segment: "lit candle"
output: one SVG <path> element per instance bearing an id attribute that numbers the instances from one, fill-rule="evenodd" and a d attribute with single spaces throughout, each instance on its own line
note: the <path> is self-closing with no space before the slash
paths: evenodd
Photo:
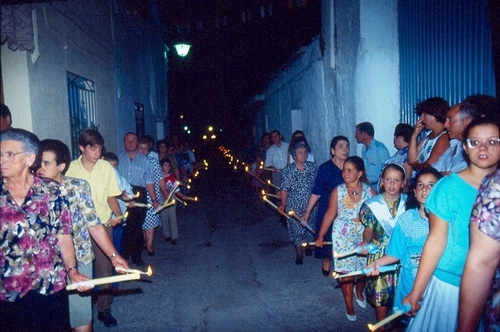
<path id="1" fill-rule="evenodd" d="M 363 269 L 344 274 L 340 274 L 336 272 L 333 272 L 332 275 L 335 279 L 340 278 L 358 275 L 366 274 L 374 270 L 371 268 L 363 268 Z M 381 266 L 378 268 L 380 273 L 382 273 L 396 270 L 397 266 L 398 265 L 395 264 L 391 265 Z"/>
<path id="2" fill-rule="evenodd" d="M 146 272 L 140 270 L 132 269 L 127 269 L 120 267 L 115 267 L 115 269 L 117 272 L 130 273 L 144 274 L 150 276 L 152 275 L 152 271 L 151 266 L 148 266 L 148 268 Z"/>
<path id="3" fill-rule="evenodd" d="M 179 202 L 185 206 L 187 206 L 187 203 L 181 199 L 179 197 L 175 196 L 175 200 Z"/>
<path id="4" fill-rule="evenodd" d="M 360 254 L 363 249 L 362 245 L 352 250 L 347 251 L 339 253 L 340 252 L 334 252 L 333 254 L 335 258 L 339 258 L 344 257 L 355 254 Z M 368 254 L 374 254 L 380 252 L 379 248 L 373 244 L 368 244 L 363 247 L 368 251 Z"/>
<path id="5" fill-rule="evenodd" d="M 290 210 L 288 213 L 288 215 L 294 218 L 304 227 L 308 229 L 311 233 L 315 234 L 314 228 L 313 230 L 312 227 L 305 222 L 301 220 L 295 212 L 296 211 Z"/>
<path id="6" fill-rule="evenodd" d="M 265 196 L 271 197 L 275 198 L 280 199 L 280 197 L 276 195 L 270 193 L 266 193 L 265 190 L 262 190 L 262 195 Z"/>
<path id="7" fill-rule="evenodd" d="M 174 198 L 171 202 L 166 201 L 156 209 L 153 213 L 153 214 L 157 214 L 158 213 L 163 209 L 173 205 L 175 205 L 175 200 Z"/>
<path id="8" fill-rule="evenodd" d="M 302 243 L 301 244 L 302 247 L 312 246 L 316 246 L 316 242 L 304 242 Z M 325 241 L 324 240 L 323 245 L 330 245 L 333 243 L 330 241 Z"/>
<path id="9" fill-rule="evenodd" d="M 179 185 L 179 182 L 177 181 L 176 180 L 173 188 L 170 192 L 166 200 L 165 201 L 165 202 L 169 202 L 171 200 L 172 196 L 175 192 L 177 189 Z"/>
<path id="10" fill-rule="evenodd" d="M 112 219 L 117 220 L 121 220 L 125 218 L 127 218 L 128 214 L 128 211 L 126 212 L 122 215 L 117 217 L 112 218 Z"/>
<path id="11" fill-rule="evenodd" d="M 280 210 L 279 210 L 278 206 L 277 206 L 269 200 L 268 200 L 266 196 L 265 197 L 264 195 L 263 200 L 266 202 L 275 209 L 282 215 L 288 218 L 288 215 L 283 212 Z"/>
<path id="12" fill-rule="evenodd" d="M 281 188 L 275 185 L 270 181 L 272 180 L 268 180 L 267 183 L 267 185 L 271 185 L 269 186 L 276 188 L 277 190 L 281 190 Z"/>
<path id="13" fill-rule="evenodd" d="M 141 207 L 150 208 L 152 207 L 151 204 L 147 203 L 149 204 L 139 203 L 134 203 L 134 207 Z M 128 203 L 125 203 L 126 206 L 130 206 L 132 204 Z"/>
<path id="14" fill-rule="evenodd" d="M 73 290 L 77 289 L 77 287 L 82 285 L 87 286 L 94 286 L 103 284 L 107 284 L 124 281 L 132 280 L 136 280 L 140 279 L 140 274 L 138 273 L 130 273 L 132 274 L 127 274 L 116 276 L 101 278 L 93 279 L 86 281 L 79 282 L 67 285 L 66 288 L 68 290 Z"/>
<path id="15" fill-rule="evenodd" d="M 408 303 L 404 303 L 401 308 L 394 308 L 394 313 L 385 318 L 373 325 L 374 324 L 368 324 L 368 328 L 370 331 L 374 331 L 393 320 L 402 315 L 410 311 L 412 306 Z"/>
<path id="16" fill-rule="evenodd" d="M 198 201 L 198 198 L 196 197 L 192 197 L 186 196 L 182 199 L 196 202 Z"/>

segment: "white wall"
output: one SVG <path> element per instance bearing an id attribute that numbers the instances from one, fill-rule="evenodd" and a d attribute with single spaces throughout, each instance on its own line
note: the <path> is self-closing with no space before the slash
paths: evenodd
<path id="1" fill-rule="evenodd" d="M 397 0 L 362 0 L 360 4 L 360 45 L 358 55 L 358 63 L 356 71 L 356 84 L 355 88 L 356 104 L 356 122 L 370 121 L 375 126 L 375 138 L 384 143 L 392 154 L 396 151 L 392 144 L 394 129 L 399 121 L 400 96 L 399 89 L 399 65 L 397 4 Z"/>
<path id="2" fill-rule="evenodd" d="M 21 128 L 29 131 L 33 131 L 33 123 L 31 113 L 31 102 L 29 85 L 27 52 L 23 51 L 13 52 L 9 50 L 7 44 L 1 45 L 1 62 L 4 87 L 5 103 L 9 108 L 12 114 L 12 126 L 16 128 Z"/>

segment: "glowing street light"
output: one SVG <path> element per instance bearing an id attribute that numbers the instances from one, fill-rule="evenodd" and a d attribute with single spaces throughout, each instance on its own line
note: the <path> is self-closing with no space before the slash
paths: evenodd
<path id="1" fill-rule="evenodd" d="M 191 45 L 182 43 L 181 43 L 174 45 L 175 50 L 176 48 L 177 54 L 181 57 L 186 57 L 189 52 Z"/>

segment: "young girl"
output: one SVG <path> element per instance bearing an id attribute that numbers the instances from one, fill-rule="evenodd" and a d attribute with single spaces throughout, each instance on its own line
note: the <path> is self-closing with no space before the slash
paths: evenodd
<path id="1" fill-rule="evenodd" d="M 330 196 L 328 209 L 324 216 L 316 242 L 316 246 L 322 247 L 323 240 L 333 221 L 332 233 L 333 249 L 336 252 L 343 252 L 357 248 L 362 243 L 363 225 L 359 222 L 358 213 L 362 203 L 376 194 L 374 190 L 368 185 L 363 160 L 359 157 L 353 156 L 347 158 L 343 165 L 342 176 L 345 182 L 334 188 Z M 340 279 L 341 285 L 346 307 L 346 316 L 349 321 L 356 321 L 357 317 L 355 313 L 353 301 L 353 291 L 354 277 L 346 277 Z M 366 259 L 353 255 L 342 258 L 334 258 L 334 263 L 335 271 L 341 273 L 345 273 L 361 269 L 365 264 Z M 359 279 L 357 285 L 358 298 L 363 298 L 363 293 L 364 281 L 360 282 Z M 366 307 L 366 301 L 358 301 L 361 307 Z"/>
<path id="2" fill-rule="evenodd" d="M 406 194 L 402 193 L 404 186 L 406 175 L 403 166 L 396 164 L 389 164 L 383 168 L 380 192 L 380 194 L 366 201 L 361 207 L 359 216 L 361 221 L 365 227 L 363 234 L 363 246 L 370 243 L 378 247 L 381 251 L 376 254 L 369 254 L 367 258 L 367 264 L 373 262 L 374 260 L 383 256 L 393 232 L 394 227 L 398 218 L 405 210 Z M 395 272 L 389 272 L 374 278 L 368 278 L 366 284 L 366 295 L 368 303 L 375 307 L 376 311 L 376 319 L 379 321 L 387 316 L 389 308 L 393 305 L 395 281 Z M 367 254 L 366 249 L 361 252 Z"/>
<path id="3" fill-rule="evenodd" d="M 402 308 L 402 299 L 411 291 L 416 276 L 423 247 L 429 233 L 429 226 L 428 219 L 424 210 L 424 204 L 431 189 L 434 185 L 442 176 L 436 169 L 429 167 L 421 170 L 417 175 L 410 189 L 406 204 L 406 211 L 400 216 L 395 227 L 385 255 L 371 263 L 366 267 L 374 270 L 367 275 L 379 275 L 378 267 L 381 266 L 395 263 L 400 261 L 401 267 L 401 272 L 398 279 L 394 302 L 394 307 Z"/>
<path id="4" fill-rule="evenodd" d="M 429 214 L 430 233 L 424 246 L 418 271 L 412 291 L 402 302 L 411 304 L 411 314 L 416 315 L 409 324 L 408 331 L 455 331 L 456 327 L 459 298 L 459 286 L 469 246 L 469 219 L 481 180 L 487 175 L 495 171 L 500 159 L 499 126 L 483 117 L 473 121 L 468 125 L 464 133 L 465 140 L 463 144 L 464 150 L 470 162 L 466 169 L 458 173 L 454 173 L 444 178 L 436 184 L 426 201 L 425 207 Z"/>
<path id="5" fill-rule="evenodd" d="M 179 236 L 178 231 L 175 205 L 166 208 L 161 211 L 162 227 L 164 235 L 167 241 L 171 241 L 173 245 L 175 245 Z M 175 176 L 172 172 L 172 167 L 170 158 L 166 157 L 161 160 L 160 163 L 162 169 L 163 175 L 163 180 L 160 181 L 160 188 L 163 195 L 166 200 L 170 193 L 174 188 L 177 180 Z M 181 193 L 180 188 L 176 188 L 174 194 L 182 198 L 186 196 Z"/>

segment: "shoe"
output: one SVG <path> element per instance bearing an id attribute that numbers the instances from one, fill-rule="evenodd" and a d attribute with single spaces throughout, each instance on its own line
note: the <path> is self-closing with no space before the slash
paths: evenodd
<path id="1" fill-rule="evenodd" d="M 176 245 L 177 241 L 177 239 L 172 239 L 171 241 L 173 245 Z"/>
<path id="2" fill-rule="evenodd" d="M 363 299 L 362 301 L 357 298 L 356 291 L 356 284 L 353 289 L 354 294 L 356 301 L 357 304 L 362 308 L 366 308 L 367 306 L 366 298 L 363 293 Z"/>
<path id="3" fill-rule="evenodd" d="M 357 317 L 356 314 L 352 315 L 349 315 L 347 312 L 346 315 L 347 320 L 351 321 L 352 322 L 353 322 L 357 321 Z"/>
<path id="4" fill-rule="evenodd" d="M 295 264 L 298 265 L 302 265 L 303 263 L 303 258 L 301 257 L 297 257 L 295 261 Z"/>
<path id="5" fill-rule="evenodd" d="M 148 256 L 154 256 L 155 255 L 155 251 L 150 251 L 152 252 L 148 251 L 147 252 Z"/>
<path id="6" fill-rule="evenodd" d="M 330 272 L 329 270 L 326 270 L 322 268 L 322 273 L 325 277 L 329 276 Z"/>
<path id="7" fill-rule="evenodd" d="M 113 327 L 117 326 L 117 322 L 115 318 L 111 315 L 111 313 L 109 309 L 108 309 L 101 312 L 98 312 L 98 320 L 99 320 L 104 323 L 105 326 L 108 327 Z"/>

